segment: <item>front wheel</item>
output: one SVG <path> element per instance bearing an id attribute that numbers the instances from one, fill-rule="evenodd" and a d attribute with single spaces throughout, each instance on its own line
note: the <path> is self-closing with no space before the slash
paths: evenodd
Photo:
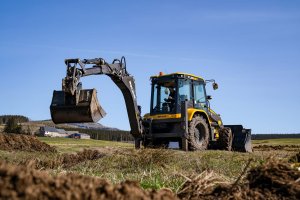
<path id="1" fill-rule="evenodd" d="M 196 115 L 189 124 L 189 138 L 188 136 L 189 150 L 195 151 L 193 150 L 205 150 L 208 148 L 209 140 L 209 127 L 206 121 L 207 120 L 203 118 L 203 116 Z"/>

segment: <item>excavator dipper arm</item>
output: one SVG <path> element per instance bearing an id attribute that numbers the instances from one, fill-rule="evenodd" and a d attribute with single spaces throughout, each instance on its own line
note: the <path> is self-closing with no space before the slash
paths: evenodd
<path id="1" fill-rule="evenodd" d="M 66 59 L 65 63 L 67 66 L 67 72 L 62 84 L 62 91 L 54 91 L 52 102 L 50 108 L 52 120 L 56 123 L 67 123 L 90 122 L 96 122 L 106 114 L 99 104 L 97 98 L 96 91 L 95 89 L 89 90 L 83 90 L 80 80 L 83 77 L 94 75 L 105 75 L 109 76 L 122 92 L 126 105 L 129 120 L 131 128 L 131 133 L 136 139 L 141 138 L 143 134 L 143 130 L 140 106 L 137 105 L 137 101 L 134 77 L 129 74 L 126 69 L 126 61 L 124 56 L 120 60 L 116 59 L 110 64 L 106 63 L 105 60 L 101 58 L 79 60 L 81 59 Z M 94 65 L 88 69 L 87 65 Z"/>

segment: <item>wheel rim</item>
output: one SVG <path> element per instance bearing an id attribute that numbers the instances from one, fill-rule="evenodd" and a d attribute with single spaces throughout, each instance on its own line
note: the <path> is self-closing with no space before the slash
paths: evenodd
<path id="1" fill-rule="evenodd" d="M 195 128 L 194 137 L 195 137 L 195 141 L 198 143 L 202 143 L 202 142 L 205 137 L 205 126 L 204 128 L 203 124 L 197 124 Z"/>

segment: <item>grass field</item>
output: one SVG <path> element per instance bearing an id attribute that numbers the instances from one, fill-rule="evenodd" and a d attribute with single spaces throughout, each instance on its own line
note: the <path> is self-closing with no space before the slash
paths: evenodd
<path id="1" fill-rule="evenodd" d="M 261 140 L 253 140 L 252 142 L 254 146 L 257 145 L 300 145 L 300 138 L 286 138 L 284 139 L 277 139 Z"/>
<path id="2" fill-rule="evenodd" d="M 0 151 L 0 160 L 4 160 L 10 163 L 21 165 L 29 165 L 42 170 L 48 170 L 50 174 L 72 173 L 76 173 L 104 178 L 116 183 L 127 180 L 135 180 L 139 182 L 143 188 L 153 188 L 157 189 L 166 187 L 171 189 L 176 192 L 181 186 L 186 179 L 185 177 L 190 177 L 195 176 L 206 170 L 213 171 L 221 177 L 231 182 L 236 180 L 241 175 L 250 159 L 250 168 L 266 162 L 271 157 L 278 159 L 288 160 L 294 154 L 300 151 L 300 147 L 292 150 L 264 151 L 259 150 L 252 153 L 246 153 L 219 151 L 210 150 L 199 152 L 183 152 L 178 150 L 164 149 L 147 149 L 135 150 L 133 144 L 95 140 L 83 140 L 64 138 L 47 138 L 43 137 L 37 139 L 57 148 L 58 152 L 54 153 L 29 152 L 21 151 Z M 73 157 L 68 154 L 74 154 L 83 151 L 83 149 L 93 149 L 98 151 L 104 155 L 98 159 L 88 159 L 77 162 L 72 162 Z M 261 140 L 253 141 L 254 146 L 262 144 L 273 145 L 300 145 L 300 139 L 278 139 L 274 140 Z M 66 167 L 66 166 L 57 162 L 58 160 L 72 163 Z"/>
<path id="3" fill-rule="evenodd" d="M 134 148 L 134 145 L 130 143 L 113 142 L 109 141 L 97 140 L 82 140 L 67 138 L 55 138 L 43 137 L 39 137 L 39 140 L 45 142 L 50 145 L 55 146 L 62 152 L 72 152 L 84 149 L 85 148 L 91 148 L 108 147 L 129 148 Z M 300 138 L 288 138 L 284 139 L 280 139 L 258 140 L 252 140 L 252 142 L 253 146 L 262 145 L 299 145 L 300 147 Z"/>
<path id="4" fill-rule="evenodd" d="M 82 139 L 62 138 L 38 137 L 40 138 L 37 138 L 41 141 L 53 146 L 57 147 L 57 149 L 61 152 L 67 153 L 67 152 L 71 153 L 73 152 L 82 150 L 86 148 L 90 148 L 94 149 L 106 147 L 115 148 L 125 148 L 125 149 L 134 147 L 134 145 L 129 143 L 115 142 L 99 140 L 87 139 Z"/>

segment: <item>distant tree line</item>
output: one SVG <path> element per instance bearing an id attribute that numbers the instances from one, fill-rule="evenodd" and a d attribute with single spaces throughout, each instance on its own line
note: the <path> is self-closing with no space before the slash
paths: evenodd
<path id="1" fill-rule="evenodd" d="M 21 123 L 30 121 L 29 120 L 29 118 L 21 115 L 1 115 L 0 118 L 0 124 L 7 124 L 10 119 L 12 119 L 17 123 Z"/>
<path id="2" fill-rule="evenodd" d="M 89 134 L 92 139 L 100 140 L 113 141 L 126 142 L 130 142 L 134 141 L 134 139 L 130 133 L 129 131 L 113 130 L 107 130 L 103 129 L 103 130 L 90 129 L 72 128 L 68 128 L 64 127 L 63 129 L 64 129 L 67 131 L 77 131 L 80 133 L 84 133 Z"/>
<path id="3" fill-rule="evenodd" d="M 134 139 L 132 136 L 129 131 L 109 130 L 98 130 L 92 129 L 72 128 L 66 128 L 64 127 L 65 130 L 70 131 L 77 131 L 81 133 L 85 133 L 90 135 L 92 139 L 103 140 L 111 141 L 130 142 L 134 141 Z M 254 140 L 276 139 L 287 138 L 300 138 L 300 133 L 298 134 L 252 134 L 251 138 Z"/>
<path id="4" fill-rule="evenodd" d="M 277 139 L 292 138 L 300 138 L 300 133 L 296 134 L 252 134 L 251 138 L 254 140 L 258 140 L 273 139 Z"/>

